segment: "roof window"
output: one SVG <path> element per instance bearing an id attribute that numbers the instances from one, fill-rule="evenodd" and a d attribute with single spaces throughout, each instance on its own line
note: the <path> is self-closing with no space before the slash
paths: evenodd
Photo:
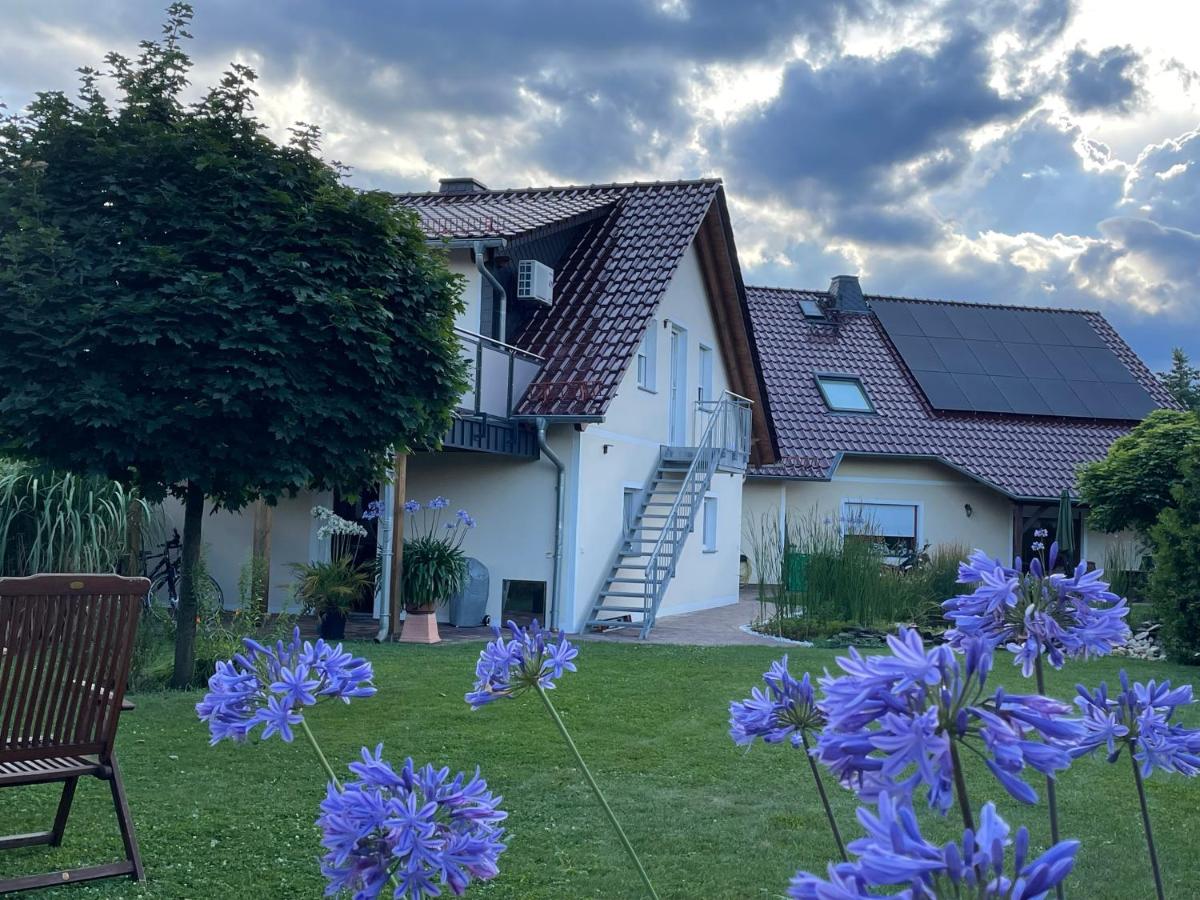
<path id="1" fill-rule="evenodd" d="M 826 405 L 832 412 L 875 413 L 874 408 L 867 395 L 860 379 L 852 376 L 819 375 L 816 379 Z"/>

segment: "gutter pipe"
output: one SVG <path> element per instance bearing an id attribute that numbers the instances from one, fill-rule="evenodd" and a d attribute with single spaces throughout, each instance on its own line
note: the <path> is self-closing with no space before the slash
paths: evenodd
<path id="1" fill-rule="evenodd" d="M 507 293 L 498 280 L 485 264 L 485 241 L 476 241 L 473 248 L 474 250 L 476 266 L 481 275 L 488 280 L 499 296 L 499 313 L 498 336 L 500 341 L 507 341 L 506 324 Z"/>
<path id="2" fill-rule="evenodd" d="M 556 486 L 556 512 L 555 539 L 553 557 L 553 565 L 552 588 L 547 626 L 552 629 L 559 627 L 559 596 L 561 585 L 561 570 L 562 564 L 565 509 L 565 466 L 559 457 L 549 446 L 547 440 L 547 419 L 539 416 L 536 421 L 538 442 L 541 451 L 557 469 Z"/>
<path id="3" fill-rule="evenodd" d="M 380 499 L 383 506 L 383 511 L 378 520 L 377 539 L 380 563 L 380 581 L 377 593 L 380 605 L 380 627 L 375 637 L 375 643 L 381 643 L 387 640 L 390 630 L 391 607 L 390 602 L 393 544 L 395 484 L 389 480 L 383 486 Z"/>

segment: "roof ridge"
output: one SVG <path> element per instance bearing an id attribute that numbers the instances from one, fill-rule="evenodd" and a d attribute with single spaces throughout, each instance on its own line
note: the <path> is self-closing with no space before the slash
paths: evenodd
<path id="1" fill-rule="evenodd" d="M 702 178 L 650 181 L 637 181 L 563 185 L 536 187 L 488 189 L 481 191 L 448 194 L 438 191 L 392 192 L 392 196 L 398 198 L 413 197 L 444 197 L 459 200 L 508 195 L 516 195 L 573 191 L 578 192 L 624 189 L 705 185 L 723 186 L 723 180 L 719 177 L 700 177 Z"/>
<path id="2" fill-rule="evenodd" d="M 1027 304 L 1009 304 L 987 301 L 950 300 L 938 298 L 922 298 L 899 295 L 864 293 L 864 298 L 869 301 L 873 299 L 888 301 L 910 302 L 965 307 L 978 307 L 1041 312 L 1055 312 L 1076 314 L 1093 315 L 1105 318 L 1103 312 L 1097 309 L 1042 306 L 1035 306 Z M 794 288 L 756 285 L 746 285 L 747 291 L 768 291 L 780 293 L 796 293 L 828 295 L 828 290 L 822 289 Z"/>

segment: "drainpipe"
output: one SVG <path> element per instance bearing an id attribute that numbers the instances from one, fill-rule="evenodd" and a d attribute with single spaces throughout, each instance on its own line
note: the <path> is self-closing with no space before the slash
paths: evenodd
<path id="1" fill-rule="evenodd" d="M 384 509 L 378 519 L 377 544 L 379 550 L 380 574 L 377 595 L 380 606 L 380 628 L 375 638 L 375 643 L 381 643 L 387 640 L 390 632 L 390 612 L 391 565 L 393 554 L 392 542 L 395 487 L 393 481 L 386 481 L 383 486 L 380 499 Z"/>
<path id="2" fill-rule="evenodd" d="M 500 313 L 497 339 L 503 342 L 507 342 L 506 325 L 506 291 L 485 264 L 485 241 L 475 241 L 473 246 L 477 268 L 481 275 L 490 282 L 494 290 L 498 293 Z"/>
<path id="3" fill-rule="evenodd" d="M 549 446 L 546 438 L 547 428 L 547 419 L 539 416 L 536 421 L 539 448 L 557 469 L 556 488 L 556 517 L 552 588 L 547 627 L 552 628 L 560 627 L 558 622 L 559 614 L 558 602 L 561 583 L 561 573 L 565 511 L 565 492 L 564 488 L 565 465 Z"/>

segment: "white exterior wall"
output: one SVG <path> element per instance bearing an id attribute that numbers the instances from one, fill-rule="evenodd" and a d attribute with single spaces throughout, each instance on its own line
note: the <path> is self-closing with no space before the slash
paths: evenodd
<path id="1" fill-rule="evenodd" d="M 463 294 L 464 308 L 456 315 L 454 323 L 456 327 L 472 333 L 480 333 L 482 307 L 481 290 L 481 275 L 471 257 L 471 251 L 464 249 L 455 249 L 448 252 L 447 265 L 451 272 L 461 276 L 466 280 Z"/>
<path id="2" fill-rule="evenodd" d="M 317 542 L 317 525 L 311 514 L 313 506 L 332 506 L 332 493 L 301 492 L 296 498 L 282 499 L 273 512 L 271 538 L 271 564 L 269 576 L 269 608 L 270 612 L 293 611 L 297 608 L 292 598 L 291 585 L 294 577 L 290 564 L 329 557 L 328 542 Z M 210 573 L 221 587 L 226 608 L 233 609 L 239 606 L 239 582 L 244 568 L 250 561 L 253 536 L 253 512 L 251 508 L 236 512 L 217 512 L 212 515 L 207 507 L 202 527 L 203 557 Z M 180 501 L 170 499 L 163 505 L 169 520 L 182 534 L 183 526 L 183 507 Z"/>
<path id="3" fill-rule="evenodd" d="M 957 544 L 970 549 L 980 549 L 1004 561 L 1011 559 L 1013 542 L 1012 502 L 1006 496 L 936 461 L 912 459 L 887 459 L 846 456 L 829 482 L 763 478 L 748 480 L 744 494 L 743 553 L 755 564 L 750 533 L 759 528 L 764 514 L 778 523 L 783 509 L 789 517 L 814 515 L 836 522 L 846 500 L 912 503 L 919 506 L 917 546 L 929 541 L 933 549 L 944 544 Z M 1081 558 L 1103 567 L 1106 542 L 1125 536 L 1107 535 L 1084 528 Z M 966 515 L 965 504 L 972 506 L 971 516 Z"/>
<path id="4" fill-rule="evenodd" d="M 622 511 L 624 488 L 643 488 L 658 462 L 661 446 L 668 442 L 668 411 L 670 376 L 669 321 L 686 329 L 687 356 L 688 444 L 699 438 L 694 410 L 700 381 L 699 344 L 713 349 L 713 385 L 715 397 L 729 388 L 726 365 L 720 357 L 710 305 L 693 248 L 688 250 L 651 323 L 657 337 L 655 392 L 638 387 L 636 364 L 630 364 L 604 422 L 586 427 L 579 439 L 578 533 L 574 541 L 571 613 L 564 606 L 563 627 L 578 630 L 607 574 L 623 532 Z M 674 577 L 660 606 L 659 617 L 737 602 L 742 475 L 716 474 L 710 494 L 718 500 L 717 552 L 707 553 L 702 550 L 702 517 L 698 512 L 694 532 L 688 537 Z"/>

